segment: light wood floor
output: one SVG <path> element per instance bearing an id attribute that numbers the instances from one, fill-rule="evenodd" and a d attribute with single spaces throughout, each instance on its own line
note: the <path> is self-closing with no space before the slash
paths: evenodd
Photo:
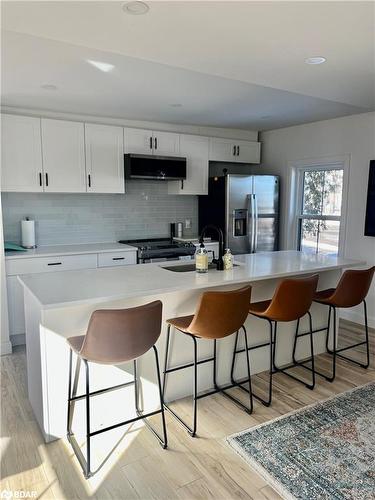
<path id="1" fill-rule="evenodd" d="M 1 358 L 2 417 L 1 424 L 2 465 L 2 483 L 0 489 L 36 491 L 36 498 L 79 499 L 91 498 L 102 499 L 200 499 L 204 498 L 227 499 L 275 499 L 280 498 L 269 485 L 226 445 L 225 438 L 229 435 L 352 388 L 375 379 L 374 363 L 368 371 L 339 360 L 336 380 L 332 385 L 319 377 L 316 389 L 311 391 L 281 374 L 275 376 L 274 401 L 270 409 L 255 402 L 255 411 L 250 417 L 222 396 L 215 395 L 199 401 L 198 427 L 199 438 L 192 438 L 168 416 L 169 450 L 162 450 L 148 430 L 141 424 L 119 431 L 120 443 L 110 458 L 92 479 L 85 481 L 70 447 L 64 439 L 46 445 L 43 441 L 27 398 L 24 348 Z M 93 454 L 101 454 L 101 448 L 109 438 L 100 439 L 93 438 Z M 183 400 L 176 403 L 183 414 L 190 415 L 190 402 Z M 329 356 L 323 355 L 318 357 L 318 368 L 325 369 L 329 368 Z M 256 386 L 265 388 L 268 375 L 262 374 L 254 378 Z M 341 327 L 341 333 L 345 339 L 359 338 L 345 327 Z M 371 332 L 372 359 L 375 352 L 375 334 Z M 158 424 L 158 416 L 152 421 Z"/>

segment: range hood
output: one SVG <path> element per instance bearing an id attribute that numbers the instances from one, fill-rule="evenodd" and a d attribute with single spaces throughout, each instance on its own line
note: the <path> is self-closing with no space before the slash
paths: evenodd
<path id="1" fill-rule="evenodd" d="M 125 177 L 129 179 L 142 179 L 165 180 L 182 180 L 186 179 L 186 158 L 180 157 L 172 157 L 152 155 L 132 154 L 125 154 L 124 157 Z"/>

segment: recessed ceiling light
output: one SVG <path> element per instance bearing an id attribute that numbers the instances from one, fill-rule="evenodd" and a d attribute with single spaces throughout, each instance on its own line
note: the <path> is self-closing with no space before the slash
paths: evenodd
<path id="1" fill-rule="evenodd" d="M 132 1 L 125 3 L 122 7 L 122 8 L 126 13 L 134 15 L 140 15 L 145 14 L 149 11 L 149 7 L 146 3 L 142 1 L 136 0 L 137 1 Z"/>
<path id="2" fill-rule="evenodd" d="M 270 115 L 263 115 L 265 116 L 261 116 L 260 119 L 263 120 L 269 119 L 273 117 Z"/>
<path id="3" fill-rule="evenodd" d="M 319 56 L 313 56 L 315 57 L 310 57 L 306 59 L 305 58 L 305 63 L 311 65 L 318 65 L 323 63 L 326 62 L 326 58 Z"/>
<path id="4" fill-rule="evenodd" d="M 97 61 L 91 60 L 87 60 L 87 62 L 95 67 L 100 70 L 104 72 L 108 72 L 114 69 L 114 65 L 111 65 L 113 64 Z"/>
<path id="5" fill-rule="evenodd" d="M 52 84 L 45 84 L 41 85 L 41 88 L 45 90 L 53 91 L 57 90 L 57 86 Z"/>
<path id="6" fill-rule="evenodd" d="M 173 103 L 169 105 L 172 107 L 177 108 L 182 107 L 182 104 L 180 103 Z"/>

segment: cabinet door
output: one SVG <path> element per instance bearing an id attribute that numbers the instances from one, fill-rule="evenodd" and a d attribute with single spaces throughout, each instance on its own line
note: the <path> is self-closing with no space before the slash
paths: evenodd
<path id="1" fill-rule="evenodd" d="M 19 282 L 17 276 L 8 276 L 7 279 L 7 293 L 8 299 L 9 321 L 9 325 L 10 335 L 25 334 L 24 304 L 23 293 L 23 287 Z"/>
<path id="2" fill-rule="evenodd" d="M 242 141 L 236 141 L 237 151 L 236 161 L 243 163 L 260 163 L 260 142 Z"/>
<path id="3" fill-rule="evenodd" d="M 226 161 L 231 162 L 236 161 L 235 150 L 235 146 L 234 141 L 229 139 L 211 138 L 210 141 L 210 146 L 209 159 L 212 161 Z"/>
<path id="4" fill-rule="evenodd" d="M 42 119 L 42 146 L 44 177 L 44 191 L 49 192 L 86 192 L 85 156 L 84 145 L 84 123 L 47 119 Z"/>
<path id="5" fill-rule="evenodd" d="M 87 191 L 97 193 L 125 193 L 124 177 L 123 142 L 123 131 L 122 127 L 90 124 L 85 124 L 86 157 L 87 183 Z"/>
<path id="6" fill-rule="evenodd" d="M 40 118 L 1 114 L 2 133 L 1 144 L 2 148 L 1 186 L 1 191 L 28 192 L 36 192 L 43 191 L 42 180 L 42 160 L 41 143 Z"/>
<path id="7" fill-rule="evenodd" d="M 153 135 L 152 131 L 148 130 L 128 128 L 124 128 L 124 149 L 125 153 L 152 154 L 153 148 Z"/>
<path id="8" fill-rule="evenodd" d="M 180 134 L 174 133 L 154 131 L 153 134 L 153 154 L 159 155 L 172 156 L 180 156 Z"/>
<path id="9" fill-rule="evenodd" d="M 187 176 L 183 183 L 180 181 L 170 181 L 168 187 L 169 194 L 203 195 L 208 193 L 208 164 L 209 140 L 207 137 L 187 135 L 180 135 L 180 155 L 187 158 Z"/>

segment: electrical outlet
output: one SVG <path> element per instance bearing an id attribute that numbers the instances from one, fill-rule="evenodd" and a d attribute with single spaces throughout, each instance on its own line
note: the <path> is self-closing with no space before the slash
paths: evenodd
<path id="1" fill-rule="evenodd" d="M 185 229 L 191 229 L 191 219 L 186 219 L 185 222 Z"/>

